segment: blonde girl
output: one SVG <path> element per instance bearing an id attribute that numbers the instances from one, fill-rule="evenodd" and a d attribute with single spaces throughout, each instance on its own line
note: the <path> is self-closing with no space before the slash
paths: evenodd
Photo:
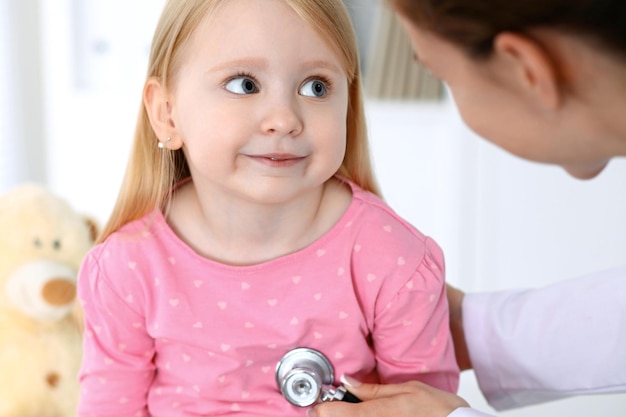
<path id="1" fill-rule="evenodd" d="M 456 391 L 458 374 L 448 329 L 443 256 L 438 245 L 395 214 L 379 197 L 369 162 L 355 36 L 346 10 L 340 0 L 170 0 L 166 5 L 156 31 L 131 162 L 114 213 L 98 244 L 85 259 L 79 275 L 79 295 L 86 318 L 79 415 L 145 416 L 238 415 L 293 416 L 307 413 L 283 399 L 273 376 L 276 364 L 285 353 L 300 346 L 319 350 L 332 360 L 337 376 L 348 374 L 369 382 L 400 382 L 417 379 L 449 391 Z"/>

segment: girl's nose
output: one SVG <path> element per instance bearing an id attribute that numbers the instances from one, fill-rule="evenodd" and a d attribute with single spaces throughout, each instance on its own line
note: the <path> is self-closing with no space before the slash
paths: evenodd
<path id="1" fill-rule="evenodd" d="M 303 128 L 303 119 L 294 100 L 282 100 L 279 102 L 268 103 L 261 124 L 261 128 L 264 133 L 268 135 L 287 136 L 295 137 L 301 133 Z"/>

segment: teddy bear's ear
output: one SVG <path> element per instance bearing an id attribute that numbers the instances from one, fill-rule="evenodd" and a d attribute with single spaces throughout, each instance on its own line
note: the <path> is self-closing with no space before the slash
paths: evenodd
<path id="1" fill-rule="evenodd" d="M 96 241 L 99 234 L 99 229 L 100 229 L 96 221 L 91 217 L 87 216 L 83 216 L 84 220 L 87 225 L 89 229 L 90 235 L 92 242 Z"/>

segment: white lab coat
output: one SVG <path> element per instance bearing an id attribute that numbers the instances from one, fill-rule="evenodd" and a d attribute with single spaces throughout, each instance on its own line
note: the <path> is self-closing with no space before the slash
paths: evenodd
<path id="1" fill-rule="evenodd" d="M 498 411 L 583 394 L 626 392 L 626 266 L 543 287 L 539 289 L 466 295 L 463 305 L 464 328 L 469 352 L 480 388 L 488 402 Z M 462 408 L 453 412 L 449 417 L 483 417 L 487 414 L 468 408 Z"/>

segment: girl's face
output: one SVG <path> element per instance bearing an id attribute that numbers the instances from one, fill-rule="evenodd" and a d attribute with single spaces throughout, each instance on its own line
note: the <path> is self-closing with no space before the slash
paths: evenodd
<path id="1" fill-rule="evenodd" d="M 200 193 L 207 192 L 264 203 L 280 203 L 321 185 L 337 171 L 343 161 L 346 144 L 346 120 L 348 101 L 348 82 L 341 61 L 316 32 L 282 0 L 229 0 L 221 4 L 214 14 L 204 19 L 195 30 L 185 49 L 182 62 L 176 75 L 171 102 L 171 119 L 177 134 L 183 140 L 183 147 L 195 185 Z"/>

